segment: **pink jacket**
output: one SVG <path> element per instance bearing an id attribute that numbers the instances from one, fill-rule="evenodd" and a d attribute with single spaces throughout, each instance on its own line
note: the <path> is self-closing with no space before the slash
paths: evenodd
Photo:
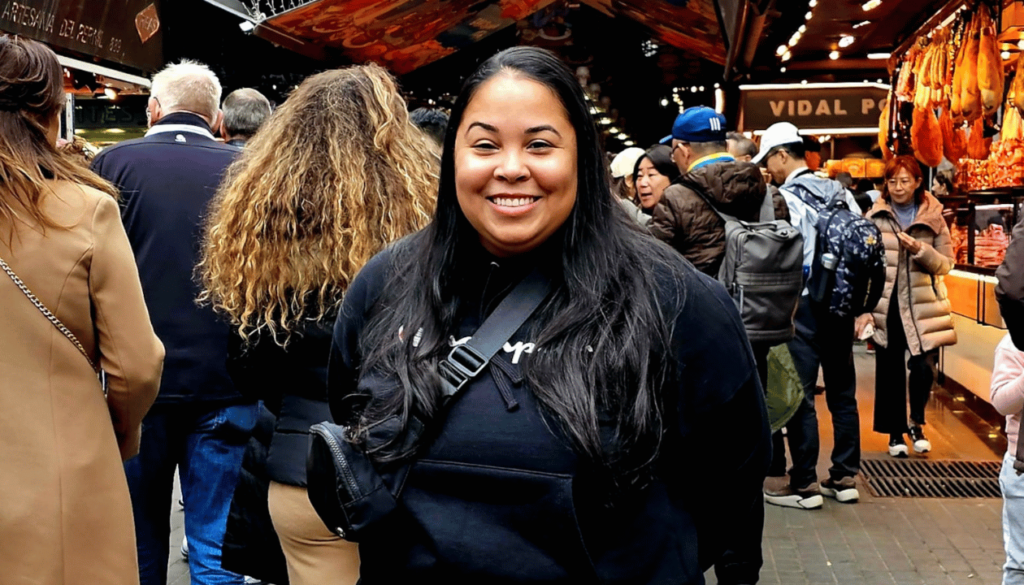
<path id="1" fill-rule="evenodd" d="M 1000 414 L 1006 415 L 1007 419 L 1005 428 L 1008 439 L 1008 453 L 1015 455 L 1016 451 L 1022 410 L 1024 410 L 1024 353 L 1016 348 L 1008 334 L 997 345 L 990 388 L 992 404 Z"/>

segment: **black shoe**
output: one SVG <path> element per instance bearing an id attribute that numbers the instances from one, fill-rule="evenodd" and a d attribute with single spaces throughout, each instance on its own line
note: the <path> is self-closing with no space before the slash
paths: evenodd
<path id="1" fill-rule="evenodd" d="M 898 458 L 908 458 L 909 450 L 902 434 L 892 434 L 890 437 L 888 452 L 890 456 Z"/>
<path id="2" fill-rule="evenodd" d="M 910 426 L 907 433 L 913 443 L 914 451 L 917 453 L 928 453 L 932 448 L 930 441 L 924 436 L 922 428 L 916 424 Z"/>

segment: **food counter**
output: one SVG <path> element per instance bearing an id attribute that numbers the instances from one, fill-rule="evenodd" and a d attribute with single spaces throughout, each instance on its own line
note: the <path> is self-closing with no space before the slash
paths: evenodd
<path id="1" fill-rule="evenodd" d="M 956 268 L 945 277 L 958 339 L 958 344 L 943 349 L 941 369 L 946 376 L 986 401 L 989 401 L 989 385 L 995 347 L 1006 333 L 995 296 L 995 269 L 1002 263 L 1012 228 L 1019 218 L 1024 197 L 1024 188 L 994 188 L 970 192 L 966 195 L 940 198 L 945 206 L 944 214 L 953 242 Z"/>

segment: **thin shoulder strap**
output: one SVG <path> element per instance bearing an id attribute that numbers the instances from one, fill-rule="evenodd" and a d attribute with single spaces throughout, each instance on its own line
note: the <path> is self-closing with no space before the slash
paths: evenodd
<path id="1" fill-rule="evenodd" d="M 100 370 L 93 361 L 85 349 L 73 333 L 40 301 L 30 290 L 4 260 L 0 257 L 0 267 L 10 278 L 26 297 L 51 323 L 60 332 L 74 345 L 87 361 L 92 369 L 99 374 Z"/>

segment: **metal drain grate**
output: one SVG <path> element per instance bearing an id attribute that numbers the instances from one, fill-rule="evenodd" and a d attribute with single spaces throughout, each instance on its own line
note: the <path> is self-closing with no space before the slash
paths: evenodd
<path id="1" fill-rule="evenodd" d="M 874 496 L 881 497 L 986 498 L 1001 498 L 999 482 L 1000 462 L 989 461 L 921 460 L 871 459 L 861 461 L 862 473 L 867 481 L 867 487 Z"/>

